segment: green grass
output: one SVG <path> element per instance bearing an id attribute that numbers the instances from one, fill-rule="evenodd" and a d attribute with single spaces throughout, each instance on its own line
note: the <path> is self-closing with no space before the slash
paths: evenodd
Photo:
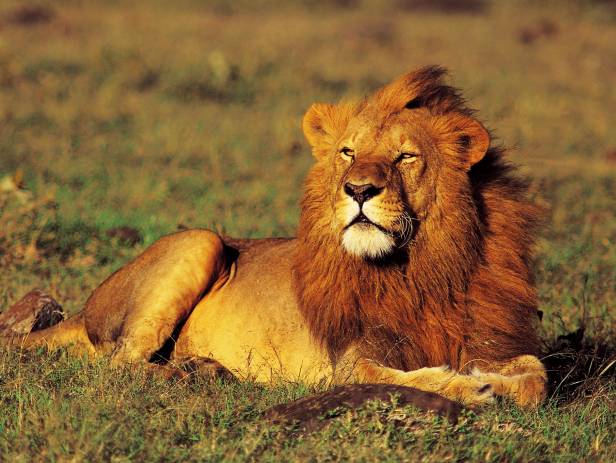
<path id="1" fill-rule="evenodd" d="M 406 70 L 431 62 L 447 66 L 481 117 L 511 150 L 510 157 L 532 181 L 533 196 L 549 211 L 538 243 L 535 270 L 543 319 L 542 330 L 554 393 L 538 411 L 521 411 L 505 403 L 465 417 L 454 427 L 413 410 L 375 404 L 337 419 L 332 425 L 312 435 L 292 435 L 260 418 L 267 407 L 310 393 L 303 385 L 276 386 L 167 382 L 135 372 L 109 370 L 104 358 L 90 364 L 60 353 L 0 351 L 0 461 L 177 461 L 289 460 L 562 461 L 610 461 L 616 453 L 616 331 L 616 130 L 615 10 L 612 2 L 486 2 L 483 8 L 449 14 L 423 1 L 321 0 L 317 2 L 234 1 L 132 2 L 48 2 L 52 19 L 26 24 L 14 14 L 22 2 L 8 0 L 0 4 L 0 178 L 24 175 L 22 191 L 6 191 L 0 184 L 0 311 L 37 286 L 50 292 L 70 314 L 76 312 L 100 281 L 159 237 L 180 227 L 209 227 L 238 237 L 291 236 L 297 223 L 302 180 L 312 160 L 300 129 L 301 115 L 312 102 L 359 97 Z M 121 225 L 136 228 L 143 240 L 134 247 L 107 233 Z M 584 338 L 562 337 L 584 326 Z"/>

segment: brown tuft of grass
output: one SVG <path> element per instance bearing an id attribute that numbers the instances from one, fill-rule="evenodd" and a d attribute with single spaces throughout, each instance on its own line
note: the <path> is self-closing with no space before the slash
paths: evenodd
<path id="1" fill-rule="evenodd" d="M 544 18 L 536 24 L 520 29 L 518 35 L 520 42 L 529 45 L 539 40 L 552 38 L 554 36 L 559 32 L 558 24 L 548 19 Z"/>
<path id="2" fill-rule="evenodd" d="M 435 12 L 447 14 L 454 14 L 465 13 L 476 14 L 483 13 L 488 6 L 486 0 L 398 0 L 397 3 L 398 7 L 407 11 L 416 11 L 420 12 L 425 11 Z"/>
<path id="3" fill-rule="evenodd" d="M 40 5 L 33 4 L 29 5 L 22 5 L 15 8 L 6 14 L 6 18 L 9 23 L 12 24 L 26 27 L 50 22 L 55 16 L 55 11 L 50 7 L 46 5 Z"/>

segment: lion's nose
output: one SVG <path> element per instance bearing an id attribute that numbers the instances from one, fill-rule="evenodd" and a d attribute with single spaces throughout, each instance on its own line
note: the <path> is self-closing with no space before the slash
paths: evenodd
<path id="1" fill-rule="evenodd" d="M 366 184 L 358 185 L 348 182 L 344 186 L 344 191 L 347 195 L 351 197 L 361 206 L 365 202 L 374 197 L 378 195 L 384 188 L 380 188 L 372 184 Z"/>

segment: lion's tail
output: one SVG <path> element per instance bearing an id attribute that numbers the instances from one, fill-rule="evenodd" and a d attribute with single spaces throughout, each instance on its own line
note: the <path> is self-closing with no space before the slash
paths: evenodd
<path id="1" fill-rule="evenodd" d="M 30 349 L 42 346 L 52 349 L 64 346 L 73 345 L 78 348 L 93 352 L 94 348 L 87 334 L 83 313 L 78 314 L 49 328 L 31 332 L 27 334 L 12 334 L 0 333 L 0 346 L 9 347 L 16 347 L 26 349 Z"/>

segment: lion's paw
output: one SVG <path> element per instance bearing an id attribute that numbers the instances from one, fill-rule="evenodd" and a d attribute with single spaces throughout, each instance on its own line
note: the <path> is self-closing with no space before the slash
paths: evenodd
<path id="1" fill-rule="evenodd" d="M 527 408 L 535 408 L 547 397 L 547 383 L 543 376 L 532 374 L 519 375 L 517 379 L 517 387 L 513 394 L 513 398 L 519 406 Z"/>
<path id="2" fill-rule="evenodd" d="M 446 397 L 468 406 L 477 406 L 492 403 L 494 400 L 494 390 L 490 384 L 472 376 L 460 375 L 456 375 L 451 380 L 444 388 L 443 393 Z"/>
<path id="3" fill-rule="evenodd" d="M 518 405 L 527 408 L 535 408 L 546 398 L 547 392 L 547 382 L 544 376 L 541 374 L 528 373 L 519 375 L 507 376 L 495 373 L 483 373 L 477 370 L 472 373 L 477 380 L 490 384 L 492 388 L 494 395 L 511 399 Z"/>

